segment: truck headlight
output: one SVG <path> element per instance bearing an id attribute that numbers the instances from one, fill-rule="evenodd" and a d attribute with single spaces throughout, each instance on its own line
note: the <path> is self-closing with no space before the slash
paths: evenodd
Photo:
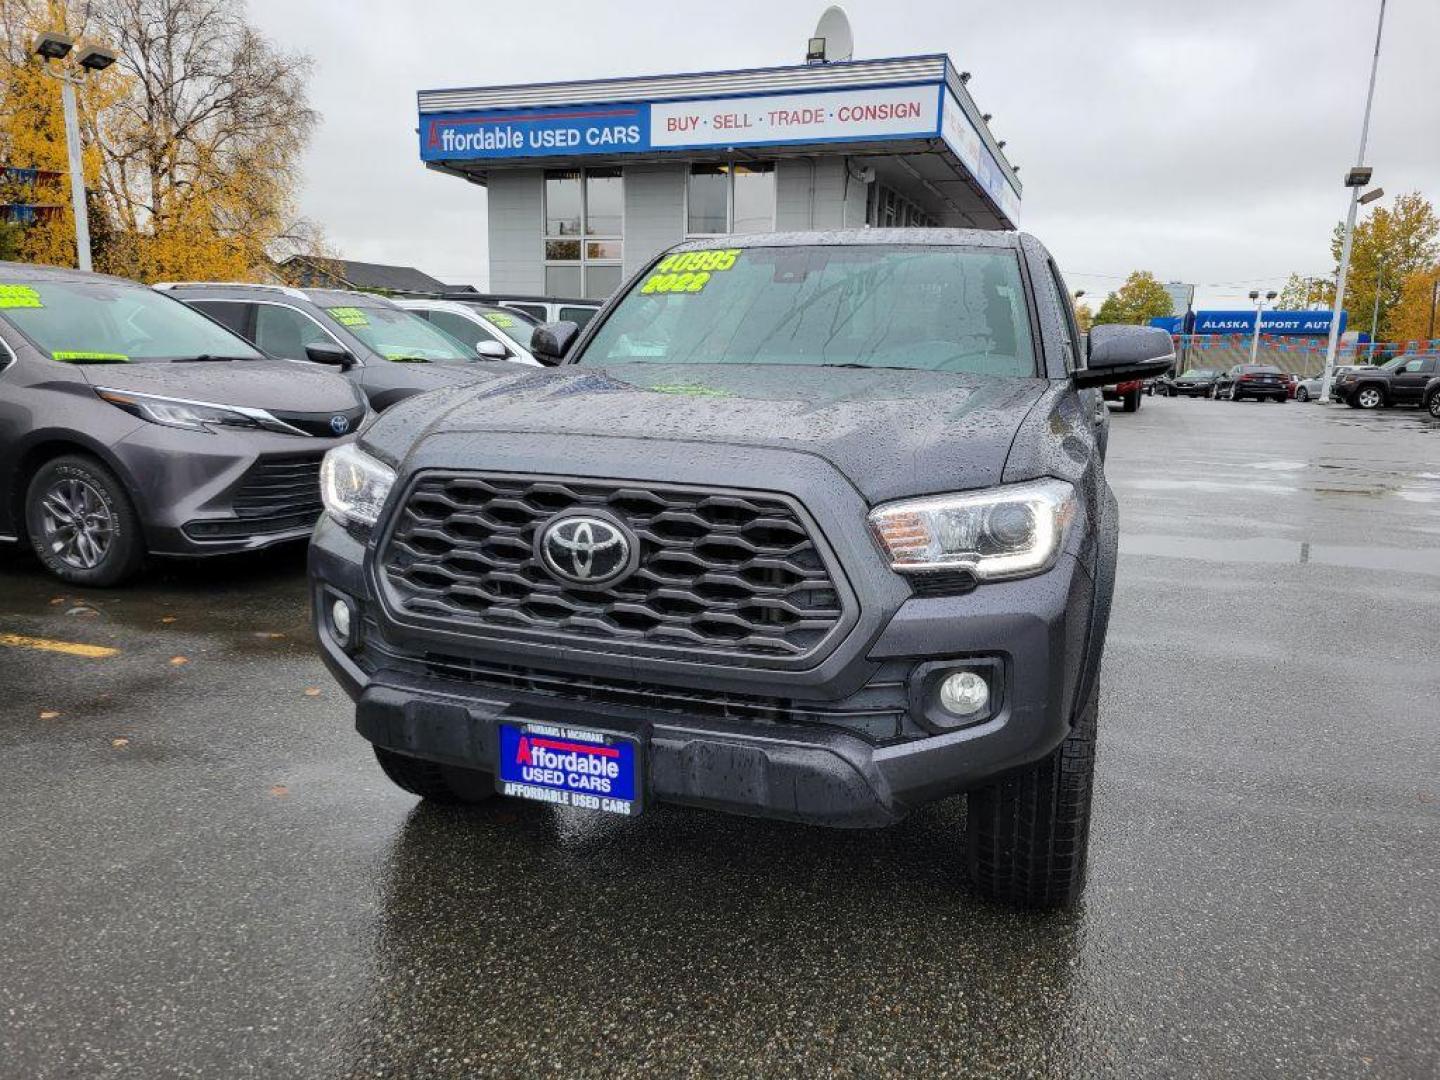
<path id="1" fill-rule="evenodd" d="M 1049 479 L 978 491 L 928 497 L 882 505 L 869 514 L 869 525 L 894 570 L 903 573 L 921 573 L 939 570 L 967 570 L 981 581 L 1023 577 L 1043 572 L 1053 564 L 1075 507 L 1074 488 L 1067 482 Z"/>
<path id="2" fill-rule="evenodd" d="M 325 454 L 321 466 L 321 491 L 324 507 L 333 518 L 343 524 L 353 523 L 372 527 L 377 520 L 395 480 L 394 471 L 373 457 L 363 452 L 352 442 L 331 449 Z"/>

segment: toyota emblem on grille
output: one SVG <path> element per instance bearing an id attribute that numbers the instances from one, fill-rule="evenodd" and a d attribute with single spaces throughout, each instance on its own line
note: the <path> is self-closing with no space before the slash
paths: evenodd
<path id="1" fill-rule="evenodd" d="M 336 436 L 343 435 L 350 429 L 350 422 L 347 416 L 340 414 L 334 414 L 329 421 L 329 426 Z"/>
<path id="2" fill-rule="evenodd" d="M 553 519 L 540 530 L 537 547 L 542 563 L 551 574 L 565 583 L 594 588 L 611 584 L 633 569 L 638 550 L 634 540 L 618 522 L 595 516 L 573 514 Z"/>

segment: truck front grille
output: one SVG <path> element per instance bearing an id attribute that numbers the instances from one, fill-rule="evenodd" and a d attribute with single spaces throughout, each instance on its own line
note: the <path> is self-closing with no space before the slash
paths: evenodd
<path id="1" fill-rule="evenodd" d="M 368 672 L 380 670 L 428 679 L 440 679 L 506 695 L 520 694 L 582 704 L 657 712 L 755 725 L 816 724 L 842 728 L 878 744 L 925 735 L 908 717 L 906 678 L 912 662 L 891 660 L 881 665 L 863 687 L 847 698 L 830 701 L 785 698 L 603 678 L 570 671 L 562 672 L 435 653 L 415 657 L 383 643 L 378 626 L 367 620 L 366 649 L 361 659 Z"/>
<path id="2" fill-rule="evenodd" d="M 402 614 L 442 622 L 463 630 L 533 633 L 600 650 L 617 644 L 684 656 L 695 652 L 798 661 L 816 653 L 846 615 L 841 592 L 801 510 L 785 497 L 755 492 L 559 478 L 425 472 L 410 488 L 379 562 L 391 605 Z M 640 543 L 635 571 L 603 589 L 578 588 L 552 577 L 535 555 L 536 533 L 554 517 L 566 511 L 601 511 L 625 525 Z"/>

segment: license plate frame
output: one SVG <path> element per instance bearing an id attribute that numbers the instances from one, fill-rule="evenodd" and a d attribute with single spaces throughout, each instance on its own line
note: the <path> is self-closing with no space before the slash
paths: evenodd
<path id="1" fill-rule="evenodd" d="M 494 780 L 500 795 L 596 812 L 635 817 L 644 809 L 643 739 L 634 734 L 566 723 L 513 719 L 497 724 L 498 757 Z"/>

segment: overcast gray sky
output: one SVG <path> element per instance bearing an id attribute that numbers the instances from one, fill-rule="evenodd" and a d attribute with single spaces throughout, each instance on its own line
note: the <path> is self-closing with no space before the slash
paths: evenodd
<path id="1" fill-rule="evenodd" d="M 846 0 L 859 59 L 945 51 L 974 77 L 968 87 L 1022 173 L 1022 225 L 1050 245 L 1074 287 L 1099 298 L 1133 268 L 1199 284 L 1206 307 L 1242 304 L 1248 288 L 1282 285 L 1288 271 L 1329 272 L 1328 232 L 1346 209 L 1341 179 L 1357 148 L 1378 0 L 1006 0 Z M 714 5 L 646 0 L 385 0 L 250 0 L 254 21 L 269 35 L 310 53 L 318 63 L 310 95 L 323 120 L 307 154 L 301 205 L 348 258 L 414 265 L 449 282 L 485 283 L 485 191 L 422 168 L 415 135 L 415 90 L 797 63 L 823 0 L 728 0 Z M 1390 0 L 1368 157 L 1388 194 L 1417 190 L 1440 202 L 1440 0 Z"/>

